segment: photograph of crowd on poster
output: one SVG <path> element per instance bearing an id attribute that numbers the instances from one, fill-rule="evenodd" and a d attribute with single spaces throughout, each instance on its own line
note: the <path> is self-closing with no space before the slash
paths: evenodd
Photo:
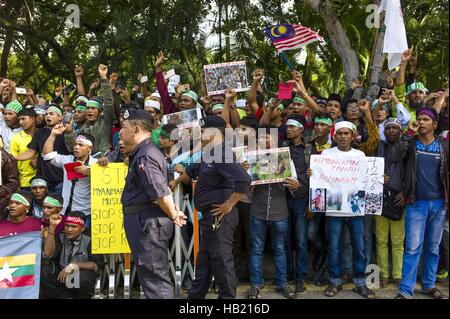
<path id="1" fill-rule="evenodd" d="M 191 128 L 199 125 L 199 121 L 202 117 L 201 109 L 197 108 L 192 109 L 166 115 L 163 116 L 162 121 L 163 125 L 170 123 L 176 125 L 180 130 L 182 129 Z"/>
<path id="2" fill-rule="evenodd" d="M 249 165 L 250 163 L 250 174 L 252 178 L 252 185 L 254 185 L 283 182 L 286 178 L 290 177 L 297 178 L 295 168 L 292 161 L 291 161 L 289 148 L 278 148 L 276 149 L 271 149 L 256 151 L 252 151 L 247 154 Z"/>
<path id="3" fill-rule="evenodd" d="M 223 94 L 227 88 L 231 88 L 238 92 L 249 91 L 249 86 L 247 76 L 246 61 L 238 61 L 234 62 L 206 65 L 204 66 L 205 80 L 208 95 Z"/>

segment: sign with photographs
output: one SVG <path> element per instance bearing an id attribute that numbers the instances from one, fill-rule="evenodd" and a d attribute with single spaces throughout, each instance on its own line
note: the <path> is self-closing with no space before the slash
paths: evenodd
<path id="1" fill-rule="evenodd" d="M 173 124 L 177 126 L 180 130 L 194 127 L 199 126 L 199 122 L 202 117 L 202 113 L 200 108 L 192 109 L 170 114 L 164 115 L 162 119 L 162 125 L 169 124 Z"/>
<path id="2" fill-rule="evenodd" d="M 347 214 L 363 215 L 368 214 L 381 215 L 383 203 L 383 187 L 384 159 L 375 157 L 334 156 L 318 155 L 311 155 L 310 167 L 313 173 L 310 179 L 310 200 L 309 207 L 312 212 L 339 212 Z"/>
<path id="3" fill-rule="evenodd" d="M 269 149 L 254 151 L 248 151 L 246 147 L 236 147 L 232 149 L 234 151 L 237 163 L 242 163 L 246 161 L 250 164 L 250 168 L 248 172 L 252 179 L 252 185 L 256 185 L 282 182 L 288 178 L 297 178 L 295 167 L 290 156 L 290 148 L 283 148 Z"/>
<path id="4" fill-rule="evenodd" d="M 204 66 L 205 80 L 208 95 L 224 94 L 225 90 L 229 88 L 233 89 L 237 92 L 249 91 L 248 77 L 247 79 L 246 61 L 239 61 L 235 62 L 207 65 Z"/>

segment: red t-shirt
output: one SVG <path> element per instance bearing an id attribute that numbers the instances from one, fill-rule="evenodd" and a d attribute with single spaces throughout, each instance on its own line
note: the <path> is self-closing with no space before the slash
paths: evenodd
<path id="1" fill-rule="evenodd" d="M 7 220 L 0 221 L 0 237 L 14 235 L 27 232 L 36 231 L 40 231 L 41 229 L 41 225 L 40 221 L 35 219 L 31 217 L 27 217 L 23 222 L 19 223 L 12 223 L 11 221 Z"/>

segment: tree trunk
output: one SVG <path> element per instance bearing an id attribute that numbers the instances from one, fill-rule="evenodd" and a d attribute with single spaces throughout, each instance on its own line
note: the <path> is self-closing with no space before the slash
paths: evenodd
<path id="1" fill-rule="evenodd" d="M 349 39 L 344 28 L 340 22 L 336 17 L 331 7 L 329 0 L 307 0 L 308 2 L 315 12 L 319 14 L 323 19 L 333 47 L 340 57 L 344 68 L 345 76 L 346 86 L 350 87 L 352 82 L 358 79 L 360 74 L 360 69 L 358 55 L 352 47 Z"/>
<path id="2" fill-rule="evenodd" d="M 231 49 L 230 36 L 229 27 L 228 22 L 229 24 L 228 17 L 228 4 L 225 4 L 225 16 L 226 26 L 225 33 L 225 37 L 226 53 L 225 51 L 226 57 L 226 62 L 229 62 L 231 59 Z"/>
<path id="3" fill-rule="evenodd" d="M 7 77 L 8 61 L 9 54 L 13 43 L 13 32 L 11 29 L 7 29 L 6 32 L 6 36 L 2 51 L 0 66 L 0 77 Z"/>

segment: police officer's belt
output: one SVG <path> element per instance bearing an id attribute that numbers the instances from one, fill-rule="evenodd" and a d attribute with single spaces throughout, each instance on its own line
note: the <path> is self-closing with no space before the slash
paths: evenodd
<path id="1" fill-rule="evenodd" d="M 145 212 L 160 207 L 156 204 L 152 203 L 145 203 L 147 204 L 134 205 L 123 207 L 123 213 L 124 215 L 128 215 L 132 214 Z"/>

